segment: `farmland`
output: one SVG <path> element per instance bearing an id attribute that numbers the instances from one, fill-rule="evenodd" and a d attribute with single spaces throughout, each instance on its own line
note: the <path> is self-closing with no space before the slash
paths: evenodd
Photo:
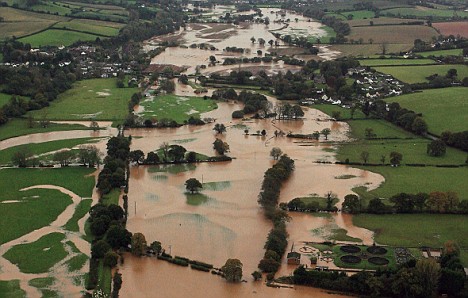
<path id="1" fill-rule="evenodd" d="M 80 20 L 72 20 L 68 22 L 62 22 L 58 23 L 53 26 L 53 28 L 74 30 L 104 36 L 113 36 L 118 35 L 119 29 L 123 27 L 123 24 L 109 22 L 105 22 L 92 20 L 88 20 L 84 21 Z"/>
<path id="2" fill-rule="evenodd" d="M 355 44 L 353 45 L 349 44 L 333 45 L 329 48 L 332 50 L 341 52 L 343 56 L 353 56 L 360 57 L 358 56 L 367 57 L 376 55 L 380 55 L 382 52 L 381 44 Z M 412 43 L 393 43 L 387 45 L 387 53 L 397 53 L 409 51 L 412 47 Z M 364 40 L 365 43 L 369 41 Z"/>
<path id="3" fill-rule="evenodd" d="M 434 56 L 438 57 L 439 56 L 447 56 L 451 55 L 458 56 L 462 55 L 462 49 L 452 49 L 448 50 L 439 50 L 435 51 L 419 52 L 415 53 L 424 57 Z"/>
<path id="4" fill-rule="evenodd" d="M 394 8 L 381 11 L 381 15 L 393 16 L 412 17 L 419 17 L 417 18 L 433 16 L 435 18 L 450 18 L 454 17 L 454 11 L 449 9 L 443 10 L 445 9 L 434 9 L 425 7 L 417 6 L 418 7 L 404 8 Z M 456 14 L 460 17 L 468 17 L 468 12 L 462 11 L 457 11 Z"/>
<path id="5" fill-rule="evenodd" d="M 443 76 L 446 75 L 448 70 L 453 69 L 457 69 L 458 77 L 462 79 L 468 76 L 468 67 L 463 65 L 422 65 L 420 66 L 410 66 L 412 67 L 399 66 L 391 67 L 393 66 L 383 67 L 374 67 L 377 71 L 391 75 L 397 79 L 404 82 L 412 84 L 413 83 L 418 83 L 427 82 L 427 77 L 434 74 L 438 74 Z"/>
<path id="6" fill-rule="evenodd" d="M 369 66 L 374 67 L 372 66 L 401 65 L 419 65 L 434 64 L 435 62 L 434 60 L 428 59 L 368 59 L 364 60 L 359 60 L 361 66 Z"/>
<path id="7" fill-rule="evenodd" d="M 91 41 L 95 40 L 98 36 L 92 34 L 62 30 L 51 29 L 26 37 L 19 39 L 20 42 L 32 44 L 30 45 L 34 47 L 38 47 L 47 45 L 58 46 L 62 45 L 67 46 L 72 44 L 78 41 Z"/>
<path id="8" fill-rule="evenodd" d="M 371 38 L 374 43 L 386 43 L 393 44 L 391 43 L 403 44 L 401 43 L 413 44 L 415 39 L 430 40 L 433 36 L 437 36 L 439 34 L 433 28 L 425 26 L 409 25 L 396 25 L 391 27 L 391 30 L 384 26 L 355 27 L 352 26 L 351 33 L 348 37 L 348 39 L 358 40 L 362 38 L 367 43 Z"/>
<path id="9" fill-rule="evenodd" d="M 116 79 L 111 78 L 109 79 L 92 79 L 80 81 L 74 84 L 73 88 L 60 95 L 58 99 L 51 104 L 50 107 L 44 109 L 47 113 L 49 119 L 54 120 L 80 120 L 93 118 L 99 120 L 106 120 L 113 121 L 125 119 L 128 112 L 128 103 L 133 93 L 137 92 L 139 88 L 116 88 Z M 42 113 L 33 111 L 31 114 L 39 117 Z"/>
<path id="10" fill-rule="evenodd" d="M 347 21 L 347 22 L 351 27 L 360 26 L 370 26 L 371 21 L 372 22 L 374 26 L 385 25 L 389 25 L 406 24 L 404 23 L 419 21 L 416 19 L 403 19 L 399 18 L 379 17 L 381 18 L 363 19 L 355 19 Z"/>
<path id="11" fill-rule="evenodd" d="M 397 102 L 403 107 L 423 114 L 423 118 L 428 124 L 429 131 L 438 135 L 445 131 L 459 132 L 467 129 L 466 115 L 468 114 L 468 99 L 466 95 L 466 88 L 460 87 L 455 88 L 447 88 L 428 90 L 387 99 L 388 102 Z"/>
<path id="12" fill-rule="evenodd" d="M 468 22 L 464 21 L 466 22 L 456 22 L 438 23 L 434 23 L 433 26 L 434 27 L 438 30 L 439 30 L 441 34 L 446 35 L 452 35 L 457 36 L 459 35 L 463 37 L 468 38 Z"/>

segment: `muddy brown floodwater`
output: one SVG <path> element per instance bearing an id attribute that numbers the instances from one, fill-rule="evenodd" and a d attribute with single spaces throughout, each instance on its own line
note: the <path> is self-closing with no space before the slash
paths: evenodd
<path id="1" fill-rule="evenodd" d="M 211 263 L 220 268 L 229 257 L 242 260 L 245 283 L 234 286 L 211 274 L 196 272 L 160 261 L 146 258 L 140 259 L 128 255 L 120 269 L 123 276 L 123 286 L 121 292 L 124 297 L 151 297 L 155 292 L 162 297 L 181 297 L 189 294 L 193 297 L 237 297 L 254 295 L 260 297 L 284 297 L 327 296 L 328 294 L 317 289 L 298 287 L 294 289 L 271 289 L 260 282 L 254 283 L 250 275 L 255 270 L 264 253 L 263 246 L 272 223 L 265 219 L 257 201 L 264 172 L 275 163 L 268 154 L 273 147 L 278 147 L 295 160 L 296 170 L 282 188 L 280 201 L 285 202 L 297 197 L 312 194 L 324 195 L 328 190 L 336 193 L 341 199 L 357 185 L 365 185 L 370 188 L 377 187 L 384 179 L 376 174 L 339 165 L 315 163 L 318 161 L 334 161 L 334 155 L 322 149 L 335 146 L 337 142 L 346 141 L 348 128 L 346 123 L 330 121 L 328 116 L 317 110 L 305 108 L 304 120 L 291 121 L 265 120 L 232 121 L 231 113 L 240 107 L 233 103 L 219 103 L 218 109 L 202 115 L 202 117 L 213 117 L 228 127 L 224 135 L 215 135 L 210 124 L 198 127 L 186 126 L 175 129 L 150 130 L 140 129 L 129 130 L 125 134 L 133 136 L 132 150 L 140 149 L 147 152 L 157 149 L 164 142 L 171 144 L 180 144 L 190 151 L 194 151 L 210 156 L 215 155 L 211 145 L 217 137 L 225 141 L 231 146 L 229 155 L 236 158 L 230 162 L 160 167 L 135 166 L 131 168 L 129 196 L 129 216 L 127 227 L 131 232 L 143 232 L 148 242 L 161 241 L 164 249 L 172 254 Z M 347 230 L 349 236 L 361 239 L 364 243 L 372 243 L 372 233 L 354 226 L 348 217 L 339 213 L 326 218 L 307 214 L 291 213 L 292 220 L 288 225 L 290 244 L 305 241 L 323 241 L 327 235 L 315 235 L 312 230 L 320 228 L 342 228 Z M 274 130 L 298 133 L 310 133 L 329 127 L 332 131 L 328 142 L 304 141 L 283 137 L 274 137 Z M 193 177 L 205 183 L 200 195 L 192 196 L 185 194 L 184 182 Z M 246 128 L 251 134 L 264 129 L 268 132 L 266 137 L 243 134 Z M 280 274 L 291 274 L 294 268 L 286 265 L 284 259 Z M 344 174 L 355 176 L 350 179 L 335 179 Z"/>

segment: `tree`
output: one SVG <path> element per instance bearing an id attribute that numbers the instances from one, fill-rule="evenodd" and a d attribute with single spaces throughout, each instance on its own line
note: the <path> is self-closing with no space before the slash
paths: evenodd
<path id="1" fill-rule="evenodd" d="M 332 118 L 335 120 L 339 120 L 341 117 L 341 112 L 339 111 L 332 111 Z"/>
<path id="2" fill-rule="evenodd" d="M 353 194 L 349 194 L 344 197 L 344 201 L 342 207 L 344 211 L 349 213 L 354 214 L 359 213 L 361 209 L 361 204 L 358 196 Z"/>
<path id="3" fill-rule="evenodd" d="M 411 126 L 411 130 L 415 133 L 419 135 L 422 135 L 426 133 L 427 131 L 427 125 L 425 121 L 420 117 L 416 117 L 413 122 Z"/>
<path id="4" fill-rule="evenodd" d="M 71 161 L 75 156 L 75 154 L 73 151 L 69 150 L 61 150 L 54 153 L 53 158 L 54 161 L 59 163 L 61 167 L 64 167 L 69 165 Z"/>
<path id="5" fill-rule="evenodd" d="M 187 153 L 186 157 L 186 161 L 190 163 L 192 163 L 196 162 L 197 158 L 196 152 L 191 151 Z"/>
<path id="6" fill-rule="evenodd" d="M 367 208 L 367 212 L 375 214 L 383 214 L 388 212 L 388 210 L 387 206 L 383 203 L 381 199 L 377 198 L 374 198 L 370 200 Z"/>
<path id="7" fill-rule="evenodd" d="M 167 161 L 168 159 L 168 152 L 170 148 L 168 143 L 167 142 L 163 142 L 160 146 L 159 149 L 161 149 L 163 153 L 164 161 Z"/>
<path id="8" fill-rule="evenodd" d="M 361 159 L 363 160 L 364 164 L 367 164 L 369 157 L 370 153 L 369 155 L 369 152 L 365 151 L 362 151 L 360 155 Z"/>
<path id="9" fill-rule="evenodd" d="M 400 165 L 401 162 L 403 157 L 401 153 L 395 152 L 394 151 L 390 153 L 390 161 L 391 165 L 395 167 L 396 166 Z"/>
<path id="10" fill-rule="evenodd" d="M 181 74 L 178 79 L 178 81 L 185 85 L 187 85 L 189 81 L 188 78 L 189 77 L 185 74 Z M 215 59 L 216 61 L 216 58 Z"/>
<path id="11" fill-rule="evenodd" d="M 319 140 L 320 136 L 320 132 L 316 131 L 312 133 L 312 137 L 316 140 Z"/>
<path id="12" fill-rule="evenodd" d="M 186 188 L 186 190 L 190 191 L 193 195 L 194 192 L 198 192 L 199 187 L 200 188 L 203 188 L 203 186 L 200 181 L 195 178 L 191 178 L 187 180 L 186 180 L 185 184 Z"/>
<path id="13" fill-rule="evenodd" d="M 265 42 L 266 42 L 263 38 L 259 38 L 258 41 L 261 46 L 264 46 Z"/>
<path id="14" fill-rule="evenodd" d="M 145 254 L 146 252 L 147 247 L 147 243 L 145 237 L 142 233 L 134 233 L 131 240 L 131 253 L 137 256 L 141 256 Z"/>
<path id="15" fill-rule="evenodd" d="M 323 130 L 322 128 L 321 134 L 324 135 L 326 140 L 328 140 L 328 135 L 330 135 L 331 131 L 329 128 L 324 128 Z"/>
<path id="16" fill-rule="evenodd" d="M 332 205 L 333 201 L 337 198 L 336 194 L 332 193 L 334 192 L 329 191 L 324 195 L 326 196 L 327 204 L 327 210 L 332 210 Z"/>
<path id="17" fill-rule="evenodd" d="M 221 133 L 226 132 L 226 128 L 224 124 L 220 124 L 219 123 L 215 124 L 215 125 L 213 129 L 216 133 L 217 134 L 223 134 Z"/>
<path id="18" fill-rule="evenodd" d="M 98 131 L 100 129 L 99 125 L 97 121 L 93 120 L 90 125 L 90 128 L 94 131 Z"/>
<path id="19" fill-rule="evenodd" d="M 437 289 L 440 273 L 440 267 L 438 263 L 433 259 L 429 259 L 423 258 L 418 260 L 415 267 L 415 275 L 419 283 L 422 287 L 422 291 L 423 297 L 435 297 L 437 293 Z"/>
<path id="20" fill-rule="evenodd" d="M 151 243 L 150 247 L 158 256 L 161 253 L 162 249 L 162 247 L 161 242 L 157 241 L 155 241 Z"/>
<path id="21" fill-rule="evenodd" d="M 254 42 L 255 43 L 256 40 L 255 37 L 251 37 L 250 39 L 253 45 Z"/>
<path id="22" fill-rule="evenodd" d="M 99 240 L 91 245 L 91 254 L 92 258 L 97 258 L 95 259 L 103 258 L 107 252 L 111 249 L 110 245 L 105 241 L 103 240 Z"/>
<path id="23" fill-rule="evenodd" d="M 120 225 L 113 225 L 109 227 L 109 228 L 106 235 L 106 240 L 109 245 L 114 249 L 118 249 L 122 247 L 127 248 L 130 243 L 131 245 L 131 239 L 132 235 L 127 229 Z"/>
<path id="24" fill-rule="evenodd" d="M 386 156 L 385 155 L 381 155 L 380 161 L 382 164 L 383 165 L 384 165 L 386 160 Z"/>
<path id="25" fill-rule="evenodd" d="M 446 144 L 441 140 L 433 140 L 432 142 L 427 145 L 427 153 L 428 155 L 437 157 L 445 155 L 446 151 Z"/>
<path id="26" fill-rule="evenodd" d="M 429 209 L 430 210 L 434 212 L 443 213 L 447 212 L 447 209 L 449 205 L 449 201 L 445 192 L 435 191 L 437 192 L 432 192 L 430 193 L 426 203 Z"/>
<path id="27" fill-rule="evenodd" d="M 274 41 L 271 39 L 268 41 L 268 44 L 271 46 L 273 46 Z"/>
<path id="28" fill-rule="evenodd" d="M 172 158 L 174 162 L 178 162 L 182 160 L 185 156 L 186 151 L 187 151 L 183 146 L 177 145 L 172 145 L 169 147 L 168 156 Z"/>
<path id="29" fill-rule="evenodd" d="M 243 265 L 240 260 L 236 259 L 228 259 L 225 264 L 226 265 L 222 266 L 221 270 L 224 274 L 227 281 L 232 282 L 240 282 L 242 278 L 242 269 Z"/>
<path id="30" fill-rule="evenodd" d="M 111 250 L 105 254 L 103 262 L 105 267 L 106 266 L 112 268 L 113 268 L 117 265 L 119 256 L 118 254 Z"/>
<path id="31" fill-rule="evenodd" d="M 158 154 L 155 154 L 157 153 L 151 151 L 147 153 L 146 161 L 145 159 L 146 164 L 155 164 L 159 162 L 160 160 Z"/>
<path id="32" fill-rule="evenodd" d="M 283 153 L 281 149 L 277 147 L 273 147 L 270 152 L 270 156 L 273 157 L 274 160 L 278 160 L 279 158 L 282 154 Z"/>
<path id="33" fill-rule="evenodd" d="M 386 55 L 388 48 L 388 42 L 384 42 L 386 41 L 382 42 L 379 46 L 381 50 L 381 54 L 384 55 Z"/>
<path id="34" fill-rule="evenodd" d="M 112 298 L 118 298 L 119 296 L 119 292 L 121 288 L 122 282 L 122 276 L 118 271 L 116 272 L 115 273 L 113 279 L 113 283 Z"/>
<path id="35" fill-rule="evenodd" d="M 259 271 L 254 271 L 252 274 L 253 277 L 255 281 L 261 280 L 262 276 L 261 272 Z"/>
<path id="36" fill-rule="evenodd" d="M 229 151 L 229 146 L 227 142 L 223 142 L 223 141 L 217 138 L 213 144 L 213 148 L 219 155 L 223 155 L 227 152 Z"/>
<path id="37" fill-rule="evenodd" d="M 167 80 L 163 80 L 160 85 L 160 89 L 161 89 L 167 92 L 168 93 L 173 93 L 175 90 L 175 84 L 172 80 L 166 79 Z"/>
<path id="38" fill-rule="evenodd" d="M 100 164 L 101 160 L 102 153 L 100 151 L 96 146 L 92 145 L 81 145 L 83 146 L 79 146 L 78 155 L 78 157 L 81 163 L 85 166 L 92 167 Z"/>
<path id="39" fill-rule="evenodd" d="M 31 158 L 32 154 L 29 149 L 30 148 L 24 148 L 15 152 L 12 157 L 12 161 L 13 165 L 20 167 L 27 167 L 29 164 L 29 159 Z"/>
<path id="40" fill-rule="evenodd" d="M 368 140 L 369 139 L 376 137 L 376 135 L 373 131 L 373 128 L 368 128 L 370 127 L 366 128 L 365 129 L 365 136 Z"/>
<path id="41" fill-rule="evenodd" d="M 142 150 L 134 150 L 129 153 L 129 157 L 130 161 L 135 162 L 139 165 L 144 161 L 144 154 Z"/>

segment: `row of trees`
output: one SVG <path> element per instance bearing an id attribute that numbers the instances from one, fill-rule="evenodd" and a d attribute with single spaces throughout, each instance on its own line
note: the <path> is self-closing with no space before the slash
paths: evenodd
<path id="1" fill-rule="evenodd" d="M 127 169 L 130 150 L 130 145 L 131 139 L 120 135 L 115 137 L 110 138 L 107 144 L 107 155 L 104 161 L 104 167 L 98 177 L 97 187 L 101 195 L 107 194 L 114 188 L 119 188 L 125 186 L 128 181 Z"/>
<path id="2" fill-rule="evenodd" d="M 389 269 L 381 270 L 375 272 L 361 271 L 348 277 L 345 273 L 323 271 L 307 270 L 302 266 L 295 270 L 292 279 L 295 284 L 304 285 L 355 294 L 360 296 L 381 297 L 435 297 L 439 294 L 447 294 L 451 297 L 466 297 L 468 294 L 468 289 L 464 286 L 466 277 L 463 267 L 460 261 L 460 249 L 454 242 L 448 241 L 444 246 L 440 264 L 433 259 L 428 259 L 412 260 L 404 264 L 393 270 Z"/>

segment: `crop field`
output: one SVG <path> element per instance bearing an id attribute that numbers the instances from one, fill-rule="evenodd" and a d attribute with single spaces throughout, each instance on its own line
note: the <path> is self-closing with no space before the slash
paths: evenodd
<path id="1" fill-rule="evenodd" d="M 457 56 L 461 56 L 463 51 L 462 49 L 452 49 L 448 50 L 440 50 L 436 51 L 418 52 L 414 54 L 420 55 L 424 57 L 434 56 L 438 57 L 439 56 L 448 56 L 452 55 Z"/>
<path id="2" fill-rule="evenodd" d="M 79 145 L 91 143 L 100 140 L 93 138 L 81 138 L 77 139 L 73 139 L 46 142 L 42 143 L 33 143 L 25 145 L 21 145 L 13 147 L 8 148 L 0 151 L 0 165 L 10 164 L 12 156 L 16 152 L 20 152 L 25 150 L 29 152 L 34 155 L 38 155 L 47 153 L 63 149 L 70 149 L 74 147 Z"/>
<path id="3" fill-rule="evenodd" d="M 70 20 L 67 18 L 53 15 L 43 14 L 6 7 L 0 7 L 0 16 L 5 20 L 2 22 L 0 22 L 0 39 L 13 36 L 19 37 L 37 32 L 45 29 L 51 26 L 55 23 L 61 21 L 65 21 Z"/>
<path id="4" fill-rule="evenodd" d="M 192 116 L 195 118 L 199 118 L 201 113 L 210 111 L 217 108 L 216 102 L 212 100 L 205 100 L 200 97 L 187 97 L 171 95 L 156 96 L 152 101 L 144 101 L 140 104 L 145 108 L 143 115 L 146 118 L 154 118 L 159 120 L 165 118 L 174 120 L 178 123 L 182 123 L 187 120 Z"/>
<path id="5" fill-rule="evenodd" d="M 416 21 L 421 21 L 422 20 L 412 19 L 391 18 L 389 17 L 381 17 L 379 18 L 359 19 L 355 19 L 347 21 L 347 22 L 351 27 L 360 26 L 370 26 L 370 22 L 372 21 L 373 22 L 374 26 L 383 25 L 392 25 L 403 24 Z"/>
<path id="6" fill-rule="evenodd" d="M 90 119 L 115 121 L 125 119 L 128 113 L 128 103 L 133 93 L 138 92 L 138 88 L 117 88 L 115 78 L 107 79 L 92 79 L 76 82 L 73 88 L 60 95 L 58 99 L 51 103 L 50 107 L 37 112 L 31 112 L 32 115 L 39 117 L 44 110 L 47 114 L 49 119 L 54 120 L 77 120 Z"/>
<path id="7" fill-rule="evenodd" d="M 95 21 L 97 20 L 75 20 L 77 19 L 67 22 L 61 22 L 54 25 L 53 27 L 59 29 L 66 29 L 80 31 L 88 33 L 104 36 L 116 36 L 119 32 L 119 28 L 123 27 L 123 24 L 118 23 Z"/>
<path id="8" fill-rule="evenodd" d="M 363 66 L 383 66 L 392 65 L 396 66 L 401 65 L 421 65 L 432 64 L 437 63 L 433 60 L 429 59 L 366 59 L 364 60 L 359 60 L 360 64 Z"/>
<path id="9" fill-rule="evenodd" d="M 423 119 L 427 122 L 429 131 L 438 135 L 445 131 L 460 132 L 468 129 L 468 125 L 466 115 L 468 115 L 468 100 L 466 88 L 460 87 L 453 87 L 451 88 L 445 88 L 428 90 L 396 97 L 388 98 L 387 102 L 398 102 L 401 106 L 414 111 L 423 115 Z"/>
<path id="10" fill-rule="evenodd" d="M 452 35 L 456 36 L 459 35 L 463 37 L 468 38 L 468 22 L 464 21 L 466 22 L 454 22 L 438 23 L 434 23 L 433 26 L 434 27 L 442 33 L 440 34 L 447 35 Z"/>
<path id="11" fill-rule="evenodd" d="M 397 44 L 407 43 L 413 45 L 415 39 L 430 40 L 434 36 L 439 36 L 438 32 L 434 29 L 428 26 L 410 25 L 396 25 L 391 27 L 391 31 L 387 26 L 353 27 L 352 26 L 351 33 L 347 38 L 357 40 L 361 38 L 367 43 L 371 38 L 374 43 L 399 43 Z"/>
<path id="12" fill-rule="evenodd" d="M 387 15 L 388 13 L 392 14 L 396 16 L 415 17 L 428 17 L 430 16 L 442 18 L 450 18 L 454 16 L 454 11 L 452 10 L 435 9 L 424 7 L 417 6 L 413 8 L 394 8 L 381 11 L 381 15 Z M 468 17 L 468 12 L 462 11 L 458 11 L 456 12 L 459 17 Z"/>
<path id="13" fill-rule="evenodd" d="M 350 45 L 352 44 L 332 45 L 329 50 L 337 51 L 341 52 L 343 56 L 367 57 L 382 54 L 381 44 L 358 44 Z M 407 43 L 391 43 L 393 44 L 388 44 L 387 49 L 387 53 L 395 53 L 406 52 L 410 50 L 413 46 L 413 44 Z M 368 40 L 364 39 L 364 42 L 368 43 Z"/>
<path id="14" fill-rule="evenodd" d="M 71 203 L 71 199 L 66 195 L 56 190 L 44 189 L 34 189 L 26 191 L 19 191 L 20 189 L 35 185 L 50 184 L 64 187 L 83 197 L 91 197 L 95 181 L 93 176 L 85 177 L 95 171 L 94 169 L 80 168 L 57 168 L 55 169 L 4 169 L 0 170 L 0 186 L 2 190 L 2 195 L 0 199 L 2 206 L 2 215 L 0 218 L 0 225 L 2 229 L 0 236 L 0 243 L 4 243 L 17 238 L 34 230 L 40 228 L 49 224 Z"/>
<path id="15" fill-rule="evenodd" d="M 438 247 L 442 247 L 445 242 L 449 240 L 456 240 L 460 246 L 464 247 L 468 246 L 468 240 L 465 236 L 468 232 L 468 217 L 463 215 L 441 214 L 407 214 L 381 215 L 362 214 L 353 216 L 353 222 L 355 225 L 369 229 L 376 233 L 376 243 L 397 246 L 406 246 L 419 247 L 423 246 Z"/>
<path id="16" fill-rule="evenodd" d="M 31 7 L 34 11 L 39 12 L 41 12 L 49 14 L 57 14 L 63 16 L 72 14 L 72 10 L 68 7 L 65 6 L 59 2 L 52 2 L 46 1 L 48 2 L 41 2 L 40 4 L 36 4 Z"/>
<path id="17" fill-rule="evenodd" d="M 446 75 L 448 70 L 452 69 L 456 69 L 457 71 L 458 78 L 461 79 L 468 76 L 468 66 L 462 65 L 424 65 L 420 66 L 399 66 L 391 67 L 393 66 L 383 67 L 374 67 L 377 71 L 391 75 L 397 79 L 404 82 L 412 84 L 413 83 L 421 83 L 429 81 L 426 78 L 434 74 L 438 74 L 442 76 Z"/>
<path id="18" fill-rule="evenodd" d="M 30 45 L 34 47 L 38 47 L 47 45 L 58 46 L 62 45 L 67 46 L 72 44 L 78 41 L 91 41 L 95 40 L 98 36 L 86 33 L 77 32 L 65 30 L 50 29 L 27 37 L 25 37 L 18 40 L 22 42 L 32 44 Z"/>

